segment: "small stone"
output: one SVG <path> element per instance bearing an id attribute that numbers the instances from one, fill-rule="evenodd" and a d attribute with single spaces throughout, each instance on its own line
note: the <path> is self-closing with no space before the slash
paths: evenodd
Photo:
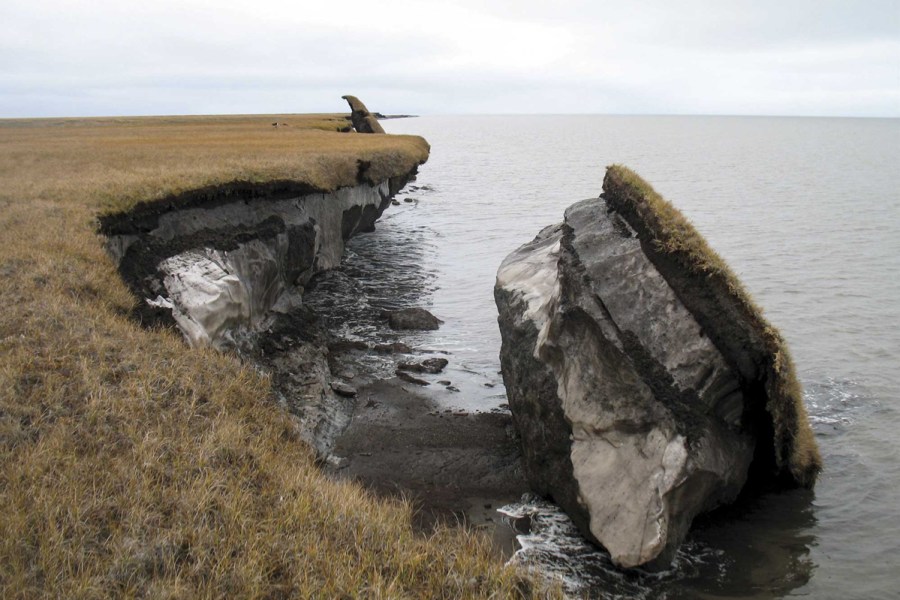
<path id="1" fill-rule="evenodd" d="M 389 354 L 390 353 L 397 353 L 408 354 L 412 352 L 412 348 L 406 344 L 401 342 L 394 342 L 389 344 L 378 344 L 374 346 L 374 350 L 379 353 Z"/>
<path id="2" fill-rule="evenodd" d="M 387 313 L 390 327 L 396 330 L 437 330 L 443 322 L 428 311 L 422 308 L 414 307 L 416 308 L 408 308 Z"/>
<path id="3" fill-rule="evenodd" d="M 409 383 L 424 386 L 430 385 L 430 383 L 422 379 L 417 378 L 404 371 L 398 369 L 395 373 L 398 378 Z"/>
<path id="4" fill-rule="evenodd" d="M 450 385 L 449 385 L 445 387 L 447 388 L 446 389 L 451 392 L 460 392 L 460 389 L 454 386 Z"/>
<path id="5" fill-rule="evenodd" d="M 441 380 L 437 382 L 440 385 L 448 386 L 451 385 L 452 382 L 449 380 Z"/>
<path id="6" fill-rule="evenodd" d="M 400 204 L 400 202 L 396 200 L 392 200 L 391 204 L 395 206 L 399 206 Z"/>
<path id="7" fill-rule="evenodd" d="M 331 381 L 331 387 L 334 392 L 340 396 L 345 397 L 351 398 L 357 396 L 357 390 L 351 386 L 343 382 L 339 381 Z"/>
<path id="8" fill-rule="evenodd" d="M 426 359 L 421 363 L 428 373 L 435 374 L 440 373 L 448 364 L 448 360 L 443 358 L 430 358 Z"/>
<path id="9" fill-rule="evenodd" d="M 421 373 L 438 374 L 447 366 L 449 360 L 441 358 L 430 358 L 420 362 L 408 361 L 401 362 L 398 366 L 398 369 L 406 371 Z"/>

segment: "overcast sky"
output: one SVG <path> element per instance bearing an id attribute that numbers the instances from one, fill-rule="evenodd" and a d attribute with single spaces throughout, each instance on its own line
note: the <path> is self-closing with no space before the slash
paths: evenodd
<path id="1" fill-rule="evenodd" d="M 900 117 L 900 0 L 647 0 L 539 0 L 480 1 L 308 0 L 0 0 L 0 117 L 98 115 L 335 112 L 346 110 L 341 94 L 356 94 L 374 111 L 417 114 L 494 113 L 731 114 L 877 116 Z"/>

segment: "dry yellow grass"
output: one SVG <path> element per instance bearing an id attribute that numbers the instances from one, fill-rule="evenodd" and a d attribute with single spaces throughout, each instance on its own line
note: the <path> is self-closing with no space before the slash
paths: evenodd
<path id="1" fill-rule="evenodd" d="M 776 465 L 786 468 L 797 485 L 813 487 L 822 464 L 820 453 L 809 423 L 803 399 L 803 391 L 786 343 L 780 332 L 765 319 L 762 311 L 727 264 L 712 248 L 682 213 L 660 195 L 635 172 L 621 165 L 611 165 L 607 171 L 603 189 L 616 188 L 616 194 L 624 199 L 626 209 L 632 211 L 647 230 L 648 238 L 657 250 L 674 260 L 712 291 L 716 308 L 746 327 L 733 333 L 746 336 L 747 345 L 760 348 L 757 359 L 764 363 L 766 391 L 769 397 L 766 409 L 771 416 L 774 429 L 774 452 Z"/>
<path id="2" fill-rule="evenodd" d="M 291 421 L 270 402 L 267 378 L 229 355 L 190 349 L 170 330 L 145 330 L 127 316 L 134 302 L 95 233 L 97 215 L 198 187 L 235 181 L 296 180 L 325 189 L 355 183 L 357 158 L 370 161 L 375 174 L 422 161 L 428 148 L 421 138 L 331 133 L 321 129 L 344 124 L 333 116 L 286 116 L 0 121 L 0 516 L 0 598 L 152 597 L 157 598 L 412 598 L 515 597 L 536 595 L 517 573 L 500 565 L 485 538 L 459 529 L 440 530 L 429 539 L 413 533 L 409 505 L 375 499 L 355 485 L 330 481 L 315 468 L 311 454 L 295 436 Z M 274 130 L 275 120 L 289 125 Z"/>
<path id="3" fill-rule="evenodd" d="M 3 197 L 57 201 L 62 198 L 88 205 L 99 213 L 130 209 L 136 202 L 156 200 L 189 190 L 236 181 L 263 182 L 282 179 L 301 182 L 326 191 L 356 183 L 359 159 L 371 163 L 367 172 L 370 178 L 377 181 L 415 166 L 427 158 L 429 145 L 421 138 L 414 136 L 385 136 L 335 133 L 348 123 L 341 115 L 267 115 L 239 117 L 160 117 L 156 118 L 0 120 L 0 175 L 4 182 Z M 274 122 L 287 124 L 276 129 Z"/>

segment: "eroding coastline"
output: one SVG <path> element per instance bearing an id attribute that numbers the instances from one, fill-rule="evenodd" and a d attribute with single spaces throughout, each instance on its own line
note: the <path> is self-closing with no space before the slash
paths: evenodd
<path id="1" fill-rule="evenodd" d="M 330 192 L 292 184 L 255 186 L 239 184 L 189 193 L 169 201 L 142 205 L 132 212 L 106 217 L 101 221 L 101 232 L 107 235 L 109 252 L 118 260 L 120 273 L 140 301 L 137 315 L 147 324 L 174 323 L 190 345 L 234 349 L 272 373 L 279 402 L 297 417 L 299 433 L 322 456 L 327 456 L 336 434 L 348 424 L 353 401 L 335 392 L 327 360 L 327 336 L 313 313 L 303 303 L 303 289 L 315 275 L 340 265 L 346 240 L 361 232 L 370 231 L 393 197 L 417 173 L 415 168 L 380 182 L 362 182 Z"/>

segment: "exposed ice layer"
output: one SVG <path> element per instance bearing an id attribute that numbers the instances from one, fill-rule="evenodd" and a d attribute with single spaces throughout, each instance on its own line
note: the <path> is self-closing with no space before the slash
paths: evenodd
<path id="1" fill-rule="evenodd" d="M 543 230 L 532 242 L 521 247 L 508 256 L 501 265 L 497 274 L 497 285 L 509 290 L 526 303 L 527 307 L 521 318 L 532 320 L 538 328 L 547 322 L 550 307 L 556 298 L 558 289 L 557 264 L 560 246 L 561 228 L 558 224 Z"/>
<path id="2" fill-rule="evenodd" d="M 235 335 L 261 327 L 271 308 L 279 304 L 279 308 L 285 309 L 300 302 L 300 298 L 291 298 L 286 289 L 280 267 L 285 259 L 287 242 L 285 234 L 271 240 L 253 240 L 230 252 L 206 248 L 187 251 L 164 260 L 157 268 L 164 274 L 164 284 L 168 297 L 147 301 L 153 304 L 170 308 L 174 319 L 191 346 L 219 345 L 223 342 L 236 343 Z"/>

